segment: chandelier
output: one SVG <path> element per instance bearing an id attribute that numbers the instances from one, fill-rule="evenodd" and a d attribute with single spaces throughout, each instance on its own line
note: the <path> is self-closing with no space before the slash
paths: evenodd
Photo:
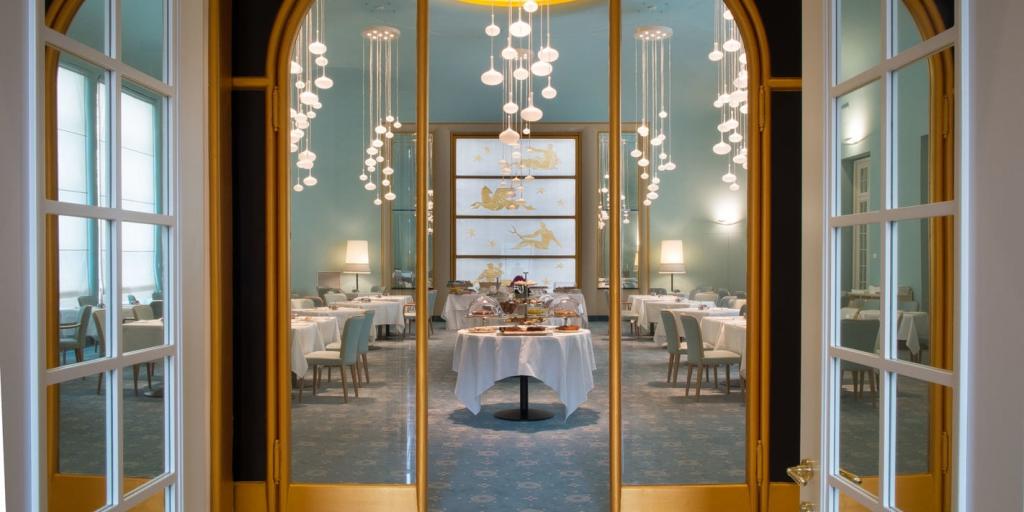
<path id="1" fill-rule="evenodd" d="M 364 133 L 365 159 L 361 164 L 359 179 L 363 184 L 364 189 L 374 193 L 373 203 L 378 206 L 383 204 L 382 198 L 391 202 L 397 197 L 393 190 L 394 172 L 392 157 L 395 131 L 403 126 L 397 115 L 397 81 L 398 61 L 394 46 L 401 33 L 397 28 L 385 26 L 370 26 L 362 32 L 364 40 L 363 75 L 365 80 L 364 89 L 363 121 L 367 129 Z"/>
<path id="2" fill-rule="evenodd" d="M 294 53 L 289 72 L 294 78 L 295 94 L 291 95 L 290 116 L 290 153 L 296 153 L 296 181 L 292 188 L 296 192 L 301 192 L 306 187 L 316 186 L 318 180 L 313 174 L 313 168 L 317 156 L 312 150 L 312 123 L 322 106 L 318 92 L 333 87 L 333 80 L 326 75 L 326 67 L 329 61 L 326 57 L 327 47 L 324 41 L 326 35 L 323 8 L 323 0 L 317 0 L 303 20 L 293 45 Z M 306 175 L 301 177 L 304 170 Z"/>
<path id="3" fill-rule="evenodd" d="M 636 108 L 640 121 L 636 131 L 637 135 L 633 149 L 629 153 L 639 167 L 640 177 L 646 185 L 646 194 L 642 202 L 643 206 L 650 206 L 659 196 L 661 172 L 672 171 L 677 168 L 671 157 L 671 118 L 669 112 L 672 99 L 671 39 L 673 34 L 672 28 L 661 26 L 639 26 L 634 31 L 635 54 L 635 65 L 634 84 Z"/>
<path id="4" fill-rule="evenodd" d="M 531 124 L 542 120 L 543 112 L 537 105 L 539 99 L 535 94 L 535 78 L 546 84 L 538 93 L 541 98 L 552 100 L 558 95 L 552 84 L 553 63 L 559 59 L 559 53 L 551 44 L 550 1 L 541 6 L 536 0 L 517 1 L 506 0 L 507 19 L 505 30 L 505 45 L 498 54 L 499 58 L 496 69 L 495 43 L 504 31 L 496 22 L 494 3 L 491 3 L 490 23 L 483 29 L 490 41 L 489 68 L 482 73 L 480 78 L 483 84 L 493 87 L 502 86 L 502 130 L 499 135 L 499 140 L 509 147 L 518 148 L 521 137 L 531 135 Z"/>
<path id="5" fill-rule="evenodd" d="M 598 199 L 597 226 L 599 230 L 603 230 L 610 218 L 609 212 L 611 200 L 609 184 L 610 174 L 609 166 L 610 160 L 610 154 L 609 149 L 610 141 L 602 140 L 600 146 L 600 163 L 601 169 L 598 192 Z M 620 194 L 622 218 L 622 224 L 631 224 L 629 202 L 626 194 Z M 627 165 L 625 155 L 628 142 L 624 137 L 620 141 L 620 153 L 621 163 L 620 172 Z"/>
<path id="6" fill-rule="evenodd" d="M 716 155 L 727 157 L 727 169 L 721 179 L 734 192 L 740 189 L 735 172 L 737 168 L 747 169 L 747 150 L 744 138 L 747 129 L 748 99 L 748 81 L 747 60 L 733 15 L 721 2 L 716 2 L 715 25 L 715 39 L 712 51 L 707 55 L 710 61 L 718 63 L 717 91 L 713 106 L 721 112 L 717 129 L 720 138 L 719 142 L 713 145 L 712 150 Z"/>

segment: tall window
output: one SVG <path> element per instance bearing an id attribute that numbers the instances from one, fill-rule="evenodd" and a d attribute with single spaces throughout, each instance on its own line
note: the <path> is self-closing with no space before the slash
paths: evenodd
<path id="1" fill-rule="evenodd" d="M 42 244 L 44 328 L 38 354 L 45 363 L 39 386 L 46 405 L 39 410 L 39 452 L 48 478 L 40 479 L 40 507 L 51 510 L 176 509 L 177 461 L 179 402 L 174 390 L 173 370 L 178 363 L 176 292 L 172 248 L 177 224 L 170 187 L 173 167 L 166 148 L 171 147 L 169 116 L 178 97 L 168 56 L 171 8 L 167 0 L 87 0 L 83 2 L 47 2 L 52 26 L 42 27 L 45 102 L 43 139 L 46 157 L 40 207 L 44 218 Z"/>
<path id="2" fill-rule="evenodd" d="M 524 140 L 518 148 L 511 148 L 492 137 L 455 136 L 454 201 L 454 275 L 456 279 L 480 282 L 508 281 L 520 276 L 539 284 L 554 287 L 577 287 L 577 187 L 578 141 L 575 136 L 563 137 L 545 135 Z"/>

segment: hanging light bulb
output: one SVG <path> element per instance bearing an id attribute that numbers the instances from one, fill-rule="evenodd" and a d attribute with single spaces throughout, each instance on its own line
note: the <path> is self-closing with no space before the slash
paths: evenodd
<path id="1" fill-rule="evenodd" d="M 740 185 L 737 183 L 731 183 L 728 188 L 729 190 L 734 192 L 739 190 L 740 189 Z"/>
<path id="2" fill-rule="evenodd" d="M 384 195 L 385 200 L 392 201 L 396 199 L 396 194 L 390 191 Z"/>
<path id="3" fill-rule="evenodd" d="M 293 153 L 298 151 L 299 147 L 298 145 L 294 143 L 290 143 L 290 152 L 292 152 Z"/>
<path id="4" fill-rule="evenodd" d="M 310 43 L 308 48 L 310 53 L 314 55 L 321 55 L 327 52 L 327 46 L 323 43 L 318 40 Z"/>
<path id="5" fill-rule="evenodd" d="M 520 114 L 523 120 L 531 123 L 538 122 L 543 116 L 543 112 L 533 104 L 533 93 L 530 93 L 528 101 L 528 106 L 522 110 Z"/>
<path id="6" fill-rule="evenodd" d="M 641 157 L 637 162 L 637 164 L 641 167 L 647 167 L 650 163 L 650 161 L 645 157 Z"/>
<path id="7" fill-rule="evenodd" d="M 723 141 L 721 141 L 714 145 L 712 149 L 715 154 L 722 155 L 728 154 L 731 150 L 731 146 Z"/>
<path id="8" fill-rule="evenodd" d="M 724 183 L 734 183 L 736 180 L 737 176 L 730 171 L 725 174 L 721 178 Z"/>
<path id="9" fill-rule="evenodd" d="M 540 77 L 545 77 L 551 74 L 553 70 L 553 66 L 549 63 L 541 60 L 536 60 L 538 61 L 533 62 L 530 69 L 533 74 Z"/>
<path id="10" fill-rule="evenodd" d="M 521 81 L 526 80 L 530 75 L 529 71 L 525 67 L 519 66 L 514 70 L 512 74 L 514 79 Z"/>
<path id="11" fill-rule="evenodd" d="M 314 165 L 313 161 L 309 160 L 298 160 L 296 164 L 297 167 L 305 170 L 309 170 L 313 168 L 315 166 Z"/>
<path id="12" fill-rule="evenodd" d="M 528 127 L 524 127 L 522 131 L 523 135 L 530 135 L 531 131 L 531 129 L 527 126 Z M 527 176 L 526 179 L 528 180 L 530 180 L 534 177 L 530 176 Z"/>
<path id="13" fill-rule="evenodd" d="M 739 55 L 738 60 L 740 64 L 746 65 L 747 63 L 747 56 L 745 52 L 744 52 Z"/>
<path id="14" fill-rule="evenodd" d="M 369 177 L 367 174 L 363 173 L 359 176 L 360 181 L 366 181 L 370 178 Z"/>
<path id="15" fill-rule="evenodd" d="M 543 46 L 538 52 L 538 58 L 543 61 L 550 63 L 557 61 L 559 57 L 559 53 L 558 50 L 550 46 Z"/>
<path id="16" fill-rule="evenodd" d="M 551 78 L 549 74 L 548 79 L 548 83 L 546 87 L 542 89 L 541 94 L 543 98 L 548 99 L 554 99 L 557 95 L 557 91 L 551 84 Z"/>
<path id="17" fill-rule="evenodd" d="M 302 180 L 305 185 L 310 187 L 315 186 L 318 182 L 317 178 L 311 175 L 309 175 Z"/>
<path id="18" fill-rule="evenodd" d="M 508 45 L 502 50 L 500 54 L 503 59 L 508 60 L 514 60 L 519 57 L 519 53 L 511 44 L 511 40 L 509 40 Z"/>
<path id="19" fill-rule="evenodd" d="M 650 131 L 648 126 L 645 124 L 641 124 L 637 129 L 637 134 L 641 137 L 646 137 L 648 136 Z"/>
<path id="20" fill-rule="evenodd" d="M 500 27 L 494 22 L 494 15 L 492 12 L 491 17 L 491 23 L 485 27 L 484 31 L 487 36 L 491 37 L 495 37 L 500 35 L 501 31 Z"/>
<path id="21" fill-rule="evenodd" d="M 325 56 L 322 55 L 317 57 L 314 61 L 317 65 L 322 67 L 326 67 L 329 61 L 328 60 Z"/>
<path id="22" fill-rule="evenodd" d="M 364 185 L 364 189 L 369 191 L 373 191 L 377 188 L 376 184 L 371 181 L 369 181 Z"/>
<path id="23" fill-rule="evenodd" d="M 708 55 L 708 59 L 713 62 L 721 61 L 724 57 L 724 53 L 719 49 L 717 41 L 716 43 L 715 41 L 713 49 Z"/>
<path id="24" fill-rule="evenodd" d="M 748 114 L 749 109 L 747 104 L 744 104 L 740 106 L 739 109 L 742 114 Z"/>
<path id="25" fill-rule="evenodd" d="M 293 60 L 290 63 L 290 73 L 293 74 L 301 74 L 303 70 L 303 69 L 300 63 Z"/>
<path id="26" fill-rule="evenodd" d="M 330 89 L 333 85 L 333 80 L 326 76 L 320 76 L 314 80 L 314 84 L 318 88 L 323 90 Z"/>
<path id="27" fill-rule="evenodd" d="M 317 157 L 315 153 L 307 149 L 298 154 L 298 160 L 304 160 L 315 161 Z"/>
<path id="28" fill-rule="evenodd" d="M 295 88 L 301 91 L 306 87 L 306 83 L 302 80 L 300 79 L 295 82 Z"/>
<path id="29" fill-rule="evenodd" d="M 672 171 L 676 169 L 677 167 L 675 163 L 671 161 L 670 161 L 665 164 L 665 171 Z"/>
<path id="30" fill-rule="evenodd" d="M 634 158 L 640 158 L 643 154 L 643 153 L 639 148 L 635 148 L 630 152 L 630 156 Z"/>
<path id="31" fill-rule="evenodd" d="M 501 84 L 504 80 L 504 75 L 495 69 L 493 63 L 493 56 L 490 57 L 490 68 L 481 74 L 481 80 L 483 84 L 490 86 L 495 86 Z"/>
<path id="32" fill-rule="evenodd" d="M 644 199 L 642 203 L 645 206 L 650 206 L 652 205 L 652 201 L 649 199 Z"/>
<path id="33" fill-rule="evenodd" d="M 723 19 L 731 21 L 734 19 L 733 15 L 729 9 L 724 9 L 723 14 Z"/>
<path id="34" fill-rule="evenodd" d="M 293 187 L 292 187 L 295 192 L 300 192 L 304 190 L 304 188 L 302 184 L 298 182 L 297 181 Z"/>
<path id="35" fill-rule="evenodd" d="M 735 131 L 730 134 L 728 138 L 729 142 L 735 143 L 739 143 L 743 140 L 743 136 L 737 132 L 736 133 Z"/>
<path id="36" fill-rule="evenodd" d="M 532 28 L 530 24 L 523 21 L 520 14 L 520 16 L 518 20 L 509 25 L 509 32 L 513 37 L 522 38 L 526 37 L 532 32 Z"/>
<path id="37" fill-rule="evenodd" d="M 390 176 L 395 172 L 393 168 L 389 166 L 385 166 L 381 171 L 383 175 Z"/>
<path id="38" fill-rule="evenodd" d="M 526 0 L 522 6 L 523 10 L 529 13 L 533 13 L 537 11 L 539 7 L 538 3 L 534 0 Z"/>
<path id="39" fill-rule="evenodd" d="M 730 38 L 724 42 L 722 48 L 727 52 L 735 52 L 737 51 L 742 47 L 739 41 L 733 38 Z"/>
<path id="40" fill-rule="evenodd" d="M 303 104 L 312 106 L 318 103 L 318 97 L 316 93 L 307 90 L 299 94 L 299 101 Z"/>
<path id="41" fill-rule="evenodd" d="M 520 138 L 520 134 L 511 128 L 507 128 L 499 134 L 499 140 L 503 143 L 510 146 L 519 142 Z"/>
<path id="42" fill-rule="evenodd" d="M 314 111 L 310 111 L 306 113 L 308 119 L 314 119 L 317 117 L 317 113 Z"/>
<path id="43" fill-rule="evenodd" d="M 396 116 L 395 122 L 394 120 L 393 127 L 396 129 L 400 129 L 402 126 L 402 124 L 398 118 Z"/>
<path id="44" fill-rule="evenodd" d="M 504 113 L 511 115 L 515 114 L 519 109 L 518 105 L 511 99 L 503 105 L 502 109 Z"/>
<path id="45" fill-rule="evenodd" d="M 747 157 L 745 154 L 741 153 L 736 155 L 732 156 L 732 161 L 737 164 L 741 165 L 745 165 L 747 162 Z"/>

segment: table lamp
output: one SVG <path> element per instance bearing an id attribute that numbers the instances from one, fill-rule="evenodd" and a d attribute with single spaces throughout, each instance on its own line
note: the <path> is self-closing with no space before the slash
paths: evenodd
<path id="1" fill-rule="evenodd" d="M 681 240 L 662 240 L 661 245 L 660 265 L 659 274 L 669 274 L 671 283 L 670 290 L 674 293 L 678 291 L 674 287 L 674 274 L 686 274 L 686 269 L 683 250 L 683 244 Z"/>
<path id="2" fill-rule="evenodd" d="M 343 266 L 343 272 L 347 274 L 355 274 L 356 278 L 356 285 L 355 292 L 359 292 L 359 274 L 370 274 L 368 247 L 368 241 L 364 240 L 348 240 L 346 248 L 346 253 L 345 262 Z"/>

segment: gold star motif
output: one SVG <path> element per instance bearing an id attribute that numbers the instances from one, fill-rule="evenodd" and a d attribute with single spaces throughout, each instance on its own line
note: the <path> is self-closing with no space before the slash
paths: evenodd
<path id="1" fill-rule="evenodd" d="M 543 187 L 536 189 L 536 194 L 539 195 L 543 195 L 545 190 L 544 189 Z"/>
<path id="2" fill-rule="evenodd" d="M 496 248 L 497 244 L 495 240 L 489 240 L 487 243 L 490 248 Z"/>
<path id="3" fill-rule="evenodd" d="M 565 207 L 566 206 L 565 201 L 564 199 L 560 199 L 557 201 L 557 205 L 561 207 Z"/>
<path id="4" fill-rule="evenodd" d="M 559 263 L 554 267 L 557 269 L 564 269 L 564 265 L 563 263 Z"/>
<path id="5" fill-rule="evenodd" d="M 477 234 L 475 229 L 473 228 L 469 228 L 467 231 L 467 236 L 471 238 L 475 237 L 476 235 Z"/>

